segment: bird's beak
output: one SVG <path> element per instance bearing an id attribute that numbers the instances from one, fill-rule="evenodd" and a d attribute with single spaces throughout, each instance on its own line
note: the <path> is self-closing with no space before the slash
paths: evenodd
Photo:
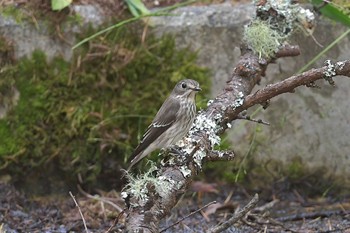
<path id="1" fill-rule="evenodd" d="M 192 91 L 198 91 L 196 92 L 203 90 L 199 87 L 194 87 L 190 89 L 194 90 Z"/>

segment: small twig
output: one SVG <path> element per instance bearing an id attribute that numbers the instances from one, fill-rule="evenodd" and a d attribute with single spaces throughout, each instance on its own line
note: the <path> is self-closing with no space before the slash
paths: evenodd
<path id="1" fill-rule="evenodd" d="M 275 55 L 276 58 L 289 57 L 297 56 L 300 55 L 300 50 L 299 46 L 287 45 L 285 45 L 280 48 L 279 49 Z"/>
<path id="2" fill-rule="evenodd" d="M 294 233 L 298 233 L 298 231 L 297 231 L 285 226 L 284 224 L 272 218 L 268 218 L 268 220 L 271 224 L 282 227 L 285 231 L 289 231 Z"/>
<path id="3" fill-rule="evenodd" d="M 325 217 L 329 217 L 332 215 L 337 215 L 344 214 L 342 210 L 327 210 L 325 211 L 320 211 L 308 213 L 299 213 L 286 216 L 284 216 L 276 218 L 276 220 L 281 222 L 292 221 L 296 221 L 306 219 L 315 219 L 320 217 L 325 218 Z"/>
<path id="4" fill-rule="evenodd" d="M 161 232 L 159 233 L 164 232 L 170 228 L 178 224 L 187 218 L 199 212 L 210 205 L 217 203 L 215 202 L 217 201 L 213 201 L 200 208 L 195 211 L 194 211 L 182 218 L 176 222 L 172 224 L 164 229 L 160 231 Z"/>
<path id="5" fill-rule="evenodd" d="M 262 206 L 260 206 L 256 208 L 254 208 L 254 212 L 261 212 L 259 213 L 263 212 L 268 211 L 266 210 L 270 209 L 278 203 L 279 201 L 278 199 L 274 199 L 273 201 L 267 203 Z"/>
<path id="6" fill-rule="evenodd" d="M 73 200 L 75 204 L 78 209 L 80 214 L 83 221 L 84 226 L 86 233 L 90 233 L 89 232 L 87 228 L 86 222 L 80 207 L 77 202 L 74 196 L 71 192 L 70 190 L 69 193 Z"/>
<path id="7" fill-rule="evenodd" d="M 296 231 L 287 227 L 282 223 L 274 219 L 273 218 L 258 214 L 254 214 L 248 213 L 244 222 L 244 223 L 257 229 L 260 229 L 264 227 L 271 226 L 275 226 L 283 228 L 285 231 L 289 232 L 298 233 L 298 231 Z M 249 218 L 249 222 L 248 220 Z"/>
<path id="8" fill-rule="evenodd" d="M 259 123 L 260 124 L 269 125 L 271 124 L 260 119 L 254 119 L 249 116 L 250 115 L 245 116 L 241 114 L 239 114 L 236 119 L 247 120 L 253 122 Z"/>
<path id="9" fill-rule="evenodd" d="M 231 226 L 236 222 L 244 217 L 249 211 L 255 207 L 259 199 L 258 194 L 255 194 L 251 201 L 238 212 L 231 217 L 230 219 L 225 222 L 218 225 L 208 231 L 210 233 L 216 233 L 221 232 L 227 229 Z"/>
<path id="10" fill-rule="evenodd" d="M 234 159 L 235 155 L 234 151 L 227 151 L 229 150 L 223 151 L 212 150 L 207 152 L 209 153 L 205 159 L 207 161 L 229 161 Z"/>
<path id="11" fill-rule="evenodd" d="M 116 227 L 116 225 L 119 221 L 120 217 L 125 213 L 125 208 L 123 211 L 118 214 L 118 215 L 114 220 L 113 224 L 109 227 L 105 233 L 109 233 L 112 229 L 115 225 Z"/>

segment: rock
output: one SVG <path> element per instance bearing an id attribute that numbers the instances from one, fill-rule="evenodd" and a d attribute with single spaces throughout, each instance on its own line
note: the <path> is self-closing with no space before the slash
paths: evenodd
<path id="1" fill-rule="evenodd" d="M 73 54 L 72 51 L 72 46 L 75 41 L 74 33 L 80 32 L 82 28 L 90 23 L 95 27 L 103 23 L 104 19 L 103 15 L 100 9 L 97 7 L 89 5 L 74 5 L 71 9 L 81 16 L 82 20 L 82 27 L 77 24 L 69 27 L 65 27 L 63 35 L 64 39 L 52 36 L 52 33 L 48 27 L 46 22 L 40 22 L 36 25 L 33 23 L 25 22 L 17 22 L 14 18 L 2 15 L 0 15 L 0 35 L 8 40 L 12 44 L 14 49 L 13 54 L 14 58 L 17 59 L 25 56 L 29 56 L 36 50 L 44 50 L 49 61 L 54 57 L 60 55 L 66 60 L 70 60 Z M 6 96 L 2 96 L 3 93 L 0 93 L 0 119 L 6 116 L 6 113 L 16 104 L 20 94 L 14 86 L 12 89 L 7 92 Z"/>
<path id="2" fill-rule="evenodd" d="M 79 26 L 78 23 L 71 25 L 65 25 L 64 29 L 61 28 L 64 39 L 54 36 L 50 32 L 51 28 L 49 28 L 47 23 L 40 21 L 36 24 L 27 22 L 17 22 L 14 18 L 2 15 L 0 15 L 0 34 L 9 40 L 13 41 L 15 50 L 14 54 L 16 58 L 20 58 L 24 56 L 30 56 L 34 50 L 41 50 L 46 52 L 47 57 L 49 60 L 56 56 L 61 55 L 67 60 L 70 60 L 72 56 L 72 46 L 75 41 L 73 33 L 77 33 L 81 31 L 81 28 L 91 23 L 93 26 L 97 26 L 103 23 L 104 19 L 103 14 L 99 8 L 91 5 L 75 5 L 71 7 L 82 19 L 82 26 Z"/>

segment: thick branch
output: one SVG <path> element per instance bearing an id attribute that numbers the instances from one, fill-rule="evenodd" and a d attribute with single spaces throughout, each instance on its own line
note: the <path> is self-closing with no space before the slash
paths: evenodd
<path id="1" fill-rule="evenodd" d="M 212 102 L 205 111 L 201 112 L 197 117 L 194 126 L 187 137 L 178 146 L 182 153 L 172 156 L 173 160 L 167 164 L 158 172 L 157 177 L 160 184 L 148 182 L 144 191 L 148 195 L 146 200 L 138 200 L 132 193 L 127 193 L 128 197 L 129 211 L 127 219 L 127 231 L 142 230 L 145 232 L 157 232 L 160 220 L 168 214 L 177 202 L 179 195 L 183 194 L 187 189 L 193 178 L 201 170 L 202 162 L 210 160 L 229 160 L 233 158 L 233 154 L 217 152 L 213 150 L 213 146 L 219 143 L 220 139 L 218 135 L 222 134 L 226 129 L 230 127 L 230 122 L 237 118 L 238 114 L 243 111 L 256 104 L 261 104 L 278 95 L 285 93 L 291 92 L 296 88 L 300 86 L 308 85 L 316 80 L 324 78 L 331 83 L 334 76 L 339 75 L 350 76 L 350 61 L 339 62 L 334 65 L 329 63 L 323 67 L 305 72 L 299 75 L 296 75 L 277 83 L 269 85 L 253 94 L 250 93 L 254 86 L 259 82 L 263 75 L 267 66 L 270 61 L 262 61 L 247 49 L 234 70 L 232 77 L 227 83 L 224 89 Z M 291 47 L 290 54 L 288 48 L 284 48 L 283 55 L 289 54 L 292 56 L 296 53 L 295 47 Z M 161 186 L 162 192 L 157 191 L 157 184 Z"/>

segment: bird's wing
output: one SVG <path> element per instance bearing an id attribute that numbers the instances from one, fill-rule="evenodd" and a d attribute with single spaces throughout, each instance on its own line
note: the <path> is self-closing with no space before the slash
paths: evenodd
<path id="1" fill-rule="evenodd" d="M 174 123 L 176 119 L 176 115 L 178 111 L 180 106 L 179 102 L 172 99 L 168 98 L 163 104 L 156 115 L 154 119 L 144 134 L 142 139 L 140 143 L 135 150 L 131 157 L 133 159 L 130 163 L 135 164 L 141 159 L 138 155 L 143 151 L 163 133 Z"/>
<path id="2" fill-rule="evenodd" d="M 146 131 L 143 136 L 141 143 L 150 139 L 153 141 L 174 123 L 176 119 L 176 115 L 179 109 L 180 105 L 178 101 L 175 101 L 169 98 L 168 98 L 161 107 L 157 113 L 151 124 Z M 156 136 L 155 138 L 153 137 Z"/>

